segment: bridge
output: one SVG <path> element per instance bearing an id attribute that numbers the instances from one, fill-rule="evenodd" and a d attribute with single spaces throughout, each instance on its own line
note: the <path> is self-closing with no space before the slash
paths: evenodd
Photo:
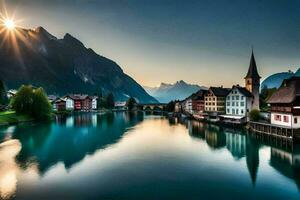
<path id="1" fill-rule="evenodd" d="M 162 103 L 150 103 L 148 104 L 138 104 L 137 107 L 139 110 L 150 111 L 160 111 L 165 110 L 165 109 L 167 105 L 168 104 Z"/>

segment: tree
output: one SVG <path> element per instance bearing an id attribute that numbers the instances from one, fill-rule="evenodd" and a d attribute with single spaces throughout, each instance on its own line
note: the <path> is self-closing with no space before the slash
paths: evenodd
<path id="1" fill-rule="evenodd" d="M 30 116 L 38 120 L 44 120 L 49 118 L 51 114 L 51 106 L 49 102 L 46 94 L 42 88 L 35 89 L 31 86 L 26 86 L 22 85 L 19 89 L 15 96 L 12 98 L 11 103 L 11 108 L 15 110 L 17 114 L 25 114 Z"/>
<path id="2" fill-rule="evenodd" d="M 250 112 L 249 116 L 250 114 L 250 120 L 256 122 L 260 120 L 260 111 L 256 109 L 254 109 Z"/>
<path id="3" fill-rule="evenodd" d="M 111 92 L 107 95 L 106 99 L 106 103 L 104 104 L 106 104 L 106 108 L 112 109 L 113 107 L 114 109 L 114 105 L 115 101 L 114 103 L 114 97 L 112 93 Z"/>
<path id="4" fill-rule="evenodd" d="M 174 112 L 175 108 L 175 102 L 174 101 L 170 101 L 167 105 L 166 107 L 166 111 L 169 112 Z"/>
<path id="5" fill-rule="evenodd" d="M 268 108 L 267 101 L 273 94 L 277 89 L 275 88 L 269 88 L 266 86 L 264 86 L 261 91 L 260 96 L 260 105 L 262 106 L 260 106 L 262 110 L 267 110 Z"/>
<path id="6" fill-rule="evenodd" d="M 136 102 L 135 98 L 131 97 L 127 100 L 126 105 L 128 108 L 128 110 L 133 110 L 133 109 L 136 105 L 137 102 Z"/>
<path id="7" fill-rule="evenodd" d="M 0 80 L 0 105 L 6 105 L 8 102 L 6 91 L 3 81 Z"/>
<path id="8" fill-rule="evenodd" d="M 32 109 L 32 116 L 36 119 L 40 119 L 42 120 L 49 119 L 51 114 L 51 106 L 50 102 L 49 102 L 46 94 L 43 89 L 44 88 L 39 88 L 35 90 L 34 91 L 33 96 Z"/>

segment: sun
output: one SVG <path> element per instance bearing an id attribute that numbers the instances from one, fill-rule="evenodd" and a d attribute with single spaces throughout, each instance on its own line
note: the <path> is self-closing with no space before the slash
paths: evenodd
<path id="1" fill-rule="evenodd" d="M 15 28 L 15 22 L 13 20 L 9 19 L 5 19 L 4 22 L 5 27 L 10 30 L 16 29 Z"/>

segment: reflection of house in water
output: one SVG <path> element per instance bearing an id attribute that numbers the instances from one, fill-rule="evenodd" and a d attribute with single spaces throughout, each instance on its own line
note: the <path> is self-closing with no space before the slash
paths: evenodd
<path id="1" fill-rule="evenodd" d="M 232 133 L 227 130 L 225 131 L 226 137 L 226 145 L 227 149 L 231 152 L 232 156 L 236 159 L 239 159 L 245 156 L 246 154 L 246 136 L 244 135 Z"/>
<path id="2" fill-rule="evenodd" d="M 205 131 L 205 137 L 207 144 L 211 147 L 215 149 L 221 148 L 226 146 L 226 136 L 224 132 L 222 127 L 213 125 L 209 125 Z"/>
<path id="3" fill-rule="evenodd" d="M 277 148 L 271 147 L 271 152 L 270 165 L 282 174 L 287 177 L 295 181 L 296 185 L 300 191 L 300 151 L 299 147 L 295 147 L 291 152 Z"/>
<path id="4" fill-rule="evenodd" d="M 205 138 L 205 134 L 206 126 L 205 124 L 198 121 L 192 120 L 193 121 L 188 121 L 188 125 L 189 135 L 194 136 L 192 137 L 196 137 L 204 140 Z"/>

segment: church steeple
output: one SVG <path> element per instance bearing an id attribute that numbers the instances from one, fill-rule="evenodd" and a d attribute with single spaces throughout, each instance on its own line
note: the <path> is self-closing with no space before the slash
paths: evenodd
<path id="1" fill-rule="evenodd" d="M 259 109 L 259 99 L 260 81 L 261 77 L 259 76 L 255 59 L 253 51 L 253 48 L 252 50 L 250 61 L 250 63 L 247 74 L 245 78 L 245 86 L 247 90 L 251 92 L 254 98 L 252 105 L 252 109 Z"/>
<path id="2" fill-rule="evenodd" d="M 261 77 L 259 76 L 257 68 L 255 59 L 253 51 L 253 48 L 252 51 L 251 57 L 250 61 L 250 64 L 248 70 L 248 72 L 245 78 L 245 79 L 248 78 L 256 78 L 260 79 Z"/>

